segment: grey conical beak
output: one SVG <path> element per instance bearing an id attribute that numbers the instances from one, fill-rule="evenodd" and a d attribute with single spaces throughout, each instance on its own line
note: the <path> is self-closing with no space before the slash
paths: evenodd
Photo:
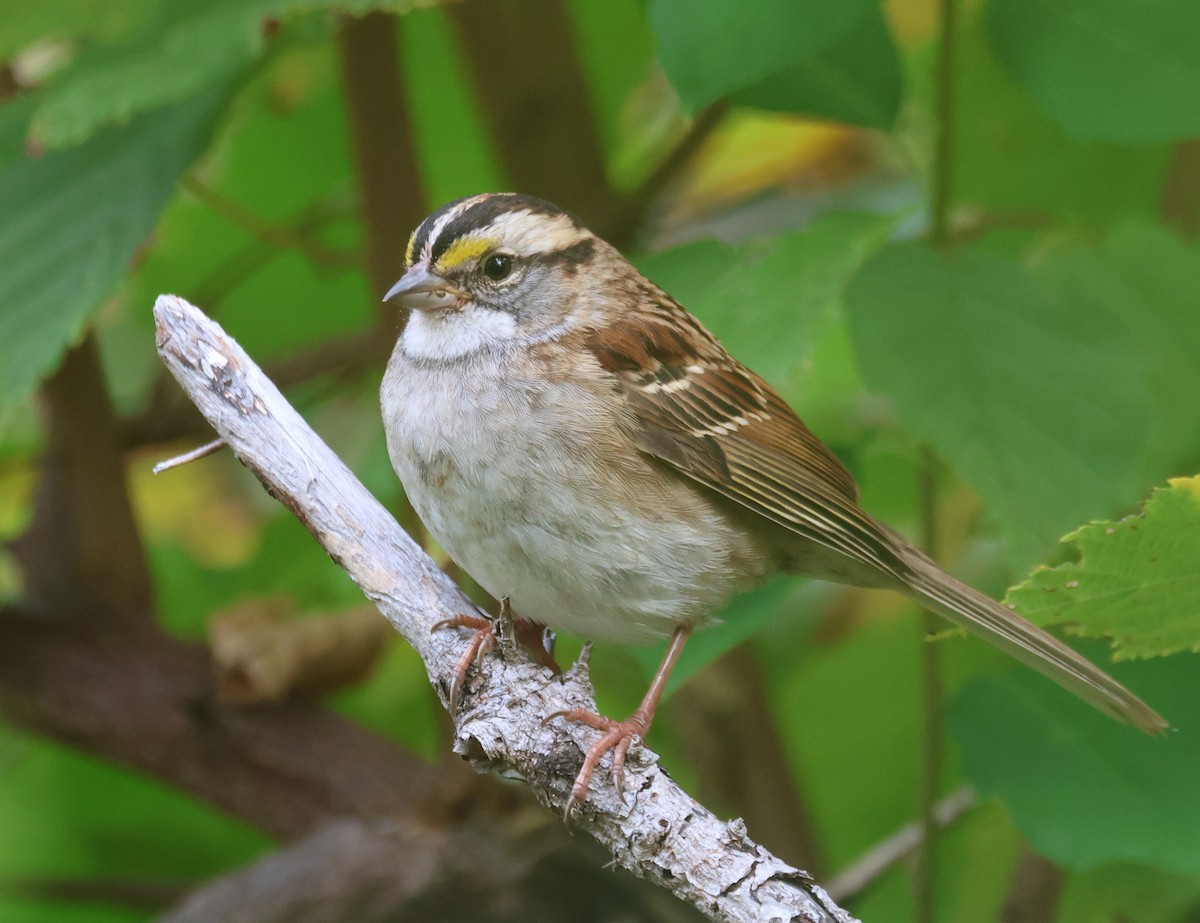
<path id="1" fill-rule="evenodd" d="M 466 293 L 455 287 L 439 276 L 430 272 L 421 263 L 409 269 L 406 273 L 384 296 L 383 302 L 393 302 L 402 308 L 421 311 L 432 311 L 457 309 L 468 299 Z"/>

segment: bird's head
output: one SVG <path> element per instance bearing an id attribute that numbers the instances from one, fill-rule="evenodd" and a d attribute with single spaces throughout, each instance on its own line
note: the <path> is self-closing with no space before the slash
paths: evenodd
<path id="1" fill-rule="evenodd" d="M 581 320 L 580 292 L 595 291 L 600 279 L 590 280 L 599 255 L 615 253 L 567 212 L 546 201 L 527 195 L 501 193 L 472 196 L 446 204 L 424 220 L 407 245 L 405 274 L 388 292 L 384 300 L 413 312 L 404 341 L 409 351 L 432 358 L 451 358 L 509 342 L 548 339 Z"/>

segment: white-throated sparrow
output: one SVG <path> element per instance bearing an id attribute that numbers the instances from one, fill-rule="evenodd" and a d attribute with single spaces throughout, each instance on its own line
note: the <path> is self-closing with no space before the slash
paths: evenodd
<path id="1" fill-rule="evenodd" d="M 590 638 L 635 644 L 670 635 L 673 642 L 640 708 L 622 723 L 582 712 L 564 715 L 601 731 L 576 779 L 568 809 L 583 799 L 597 761 L 611 749 L 617 785 L 631 738 L 647 731 L 665 680 L 688 636 L 736 591 L 780 570 L 863 586 L 893 588 L 1014 655 L 1109 715 L 1155 733 L 1167 727 L 1163 719 L 1124 687 L 1055 638 L 942 571 L 934 562 L 860 508 L 853 478 L 766 382 L 737 362 L 692 315 L 567 213 L 543 200 L 516 194 L 487 194 L 451 202 L 426 218 L 408 243 L 405 274 L 386 297 L 412 312 L 388 364 L 380 396 L 390 456 L 413 506 L 445 550 L 494 597 L 508 599 L 518 616 Z"/>

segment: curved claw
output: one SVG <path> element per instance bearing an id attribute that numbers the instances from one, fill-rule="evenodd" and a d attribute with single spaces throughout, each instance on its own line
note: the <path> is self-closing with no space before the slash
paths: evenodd
<path id="1" fill-rule="evenodd" d="M 485 619 L 471 616 L 455 616 L 438 622 L 431 627 L 431 632 L 448 628 L 464 627 L 473 630 L 474 636 L 456 663 L 448 694 L 451 714 L 457 711 L 468 672 L 473 663 L 477 664 L 482 657 L 495 648 L 496 640 L 493 623 Z"/>
<path id="2" fill-rule="evenodd" d="M 582 724 L 602 732 L 602 736 L 588 748 L 582 765 L 574 781 L 564 812 L 564 821 L 568 821 L 574 810 L 586 800 L 588 788 L 595 770 L 606 753 L 613 751 L 612 772 L 613 781 L 622 804 L 627 804 L 624 785 L 626 757 L 634 739 L 643 735 L 647 729 L 648 722 L 638 713 L 623 721 L 618 721 L 580 709 L 568 709 L 553 713 L 543 720 L 543 725 L 556 717 Z"/>
<path id="3" fill-rule="evenodd" d="M 626 756 L 634 738 L 635 734 L 631 733 L 621 737 L 613 749 L 612 772 L 614 784 L 618 797 L 623 805 L 627 804 L 624 785 Z"/>

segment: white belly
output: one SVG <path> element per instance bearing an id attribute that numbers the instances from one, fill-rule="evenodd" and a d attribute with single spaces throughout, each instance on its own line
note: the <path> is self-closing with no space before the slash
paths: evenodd
<path id="1" fill-rule="evenodd" d="M 634 460 L 651 493 L 637 503 L 623 502 L 610 468 L 597 466 L 595 428 L 611 426 L 609 404 L 586 391 L 561 383 L 519 381 L 496 359 L 483 360 L 466 376 L 461 368 L 440 368 L 393 360 L 383 383 L 382 402 L 390 456 L 411 502 L 432 534 L 460 566 L 496 598 L 507 596 L 518 615 L 583 636 L 626 643 L 649 641 L 670 633 L 677 624 L 703 621 L 742 583 L 760 575 L 765 565 L 747 538 L 681 480 L 661 479 L 648 461 Z"/>

